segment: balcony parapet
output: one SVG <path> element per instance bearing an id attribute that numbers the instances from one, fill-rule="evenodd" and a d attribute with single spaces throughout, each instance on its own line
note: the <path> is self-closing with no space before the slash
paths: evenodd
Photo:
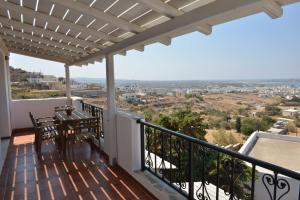
<path id="1" fill-rule="evenodd" d="M 61 97 L 59 98 L 54 98 L 32 99 L 26 99 L 12 100 L 11 104 L 11 116 L 12 128 L 13 130 L 18 129 L 30 128 L 32 125 L 28 115 L 29 112 L 34 112 L 37 116 L 41 117 L 50 116 L 54 116 L 54 107 L 58 106 L 62 106 L 66 105 L 66 102 L 67 98 L 65 97 Z M 81 97 L 72 97 L 73 107 L 74 105 L 76 109 L 81 109 L 80 104 Z"/>

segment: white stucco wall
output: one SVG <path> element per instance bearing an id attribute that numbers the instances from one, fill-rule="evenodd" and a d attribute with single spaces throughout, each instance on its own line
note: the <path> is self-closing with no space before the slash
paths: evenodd
<path id="1" fill-rule="evenodd" d="M 141 151 L 140 130 L 140 126 L 137 122 L 138 117 L 132 114 L 122 112 L 118 112 L 116 116 L 117 132 L 117 152 L 118 164 L 124 169 L 135 179 L 141 184 L 157 198 L 160 199 L 172 199 L 177 200 L 186 199 L 180 194 L 172 188 L 153 175 L 149 172 L 145 171 L 141 171 Z"/>
<path id="2" fill-rule="evenodd" d="M 256 174 L 255 189 L 255 194 L 254 192 L 255 197 L 254 200 L 270 199 L 268 192 L 262 180 L 264 174 L 269 174 L 273 175 L 273 172 L 268 171 L 267 173 L 265 169 L 262 170 L 258 169 Z M 282 197 L 283 200 L 299 200 L 299 196 L 300 182 L 297 180 L 282 175 L 278 175 L 278 180 L 283 180 L 287 181 L 290 187 L 290 188 L 289 192 Z M 285 187 L 285 189 L 279 189 L 277 186 L 277 199 L 286 192 L 287 192 L 288 188 L 289 187 Z M 273 195 L 274 187 L 274 185 L 270 185 L 266 184 L 268 187 L 271 193 L 271 195 Z M 280 183 L 285 183 L 282 181 L 280 181 Z M 260 172 L 263 171 L 265 172 Z"/>
<path id="3" fill-rule="evenodd" d="M 136 122 L 138 118 L 135 116 L 127 113 L 119 112 L 117 114 L 117 135 L 118 157 L 118 164 L 123 168 L 128 171 L 133 171 L 141 169 L 141 158 L 140 137 L 140 127 L 138 123 Z"/>
<path id="4" fill-rule="evenodd" d="M 43 117 L 54 116 L 54 107 L 58 106 L 62 106 L 66 105 L 66 97 L 61 97 L 63 98 L 56 98 L 34 99 L 30 99 L 12 100 L 11 116 L 12 120 L 12 128 L 15 129 L 25 128 L 32 127 L 32 124 L 29 117 L 29 112 L 31 112 L 37 117 Z M 76 108 L 77 109 L 81 109 L 79 100 L 82 98 L 77 97 L 73 97 L 72 100 L 73 100 L 73 104 Z"/>

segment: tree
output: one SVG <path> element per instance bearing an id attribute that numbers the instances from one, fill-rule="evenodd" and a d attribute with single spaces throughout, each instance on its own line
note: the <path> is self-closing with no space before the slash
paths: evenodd
<path id="1" fill-rule="evenodd" d="M 261 118 L 250 118 L 248 117 L 243 119 L 241 125 L 241 132 L 245 135 L 249 135 L 253 133 L 253 132 L 258 130 L 259 131 L 265 131 L 269 129 L 275 121 L 270 117 L 268 116 L 264 116 Z"/>
<path id="2" fill-rule="evenodd" d="M 208 125 L 203 122 L 203 119 L 199 113 L 193 112 L 192 112 L 190 108 L 184 108 L 186 109 L 181 109 L 170 115 L 160 115 L 156 123 L 164 127 L 172 130 L 181 132 L 190 136 L 203 140 L 205 140 L 206 130 L 207 126 Z"/>
<path id="3" fill-rule="evenodd" d="M 281 115 L 281 109 L 276 106 L 272 105 L 267 105 L 265 108 L 265 110 L 266 114 L 270 116 Z"/>
<path id="4" fill-rule="evenodd" d="M 243 134 L 247 135 L 251 135 L 254 131 L 259 130 L 259 125 L 260 125 L 257 119 L 247 117 L 242 120 L 241 131 Z"/>
<path id="5" fill-rule="evenodd" d="M 237 117 L 236 122 L 236 131 L 240 133 L 241 131 L 241 118 L 239 117 Z"/>
<path id="6" fill-rule="evenodd" d="M 64 84 L 65 84 L 65 78 L 63 77 L 59 77 L 58 80 L 60 82 Z"/>
<path id="7" fill-rule="evenodd" d="M 154 110 L 150 109 L 145 109 L 143 113 L 144 113 L 145 120 L 149 122 L 153 120 L 155 112 Z"/>
<path id="8" fill-rule="evenodd" d="M 289 132 L 296 133 L 297 132 L 297 128 L 294 122 L 289 122 L 287 127 Z"/>
<path id="9" fill-rule="evenodd" d="M 210 167 L 209 174 L 210 181 L 214 184 L 216 184 L 218 180 L 220 186 L 225 192 L 225 194 L 230 192 L 231 183 L 231 179 L 233 179 L 234 184 L 232 185 L 233 187 L 233 195 L 239 199 L 246 199 L 244 200 L 250 199 L 251 189 L 252 188 L 248 185 L 251 180 L 252 173 L 252 169 L 248 166 L 243 161 L 238 159 L 234 159 L 227 155 L 221 153 L 220 158 L 220 167 L 218 170 L 217 163 L 217 159 L 213 159 L 213 163 Z M 232 166 L 232 161 L 234 164 L 234 168 L 230 167 Z M 233 176 L 232 178 L 232 174 L 234 174 Z M 231 172 L 234 171 L 233 173 Z"/>

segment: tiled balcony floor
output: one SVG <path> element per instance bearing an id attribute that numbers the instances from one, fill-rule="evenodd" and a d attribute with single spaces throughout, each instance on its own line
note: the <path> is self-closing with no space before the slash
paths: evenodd
<path id="1" fill-rule="evenodd" d="M 8 151 L 8 155 L 5 164 L 1 177 L 1 188 L 4 199 L 96 199 L 137 199 L 146 200 L 155 198 L 130 176 L 119 167 L 109 167 L 104 156 L 96 150 L 91 154 L 90 147 L 86 144 L 76 144 L 73 161 L 62 160 L 59 155 L 53 142 L 44 143 L 43 148 L 43 156 L 41 160 L 38 160 L 34 149 L 33 142 L 34 137 L 32 132 L 24 132 L 21 134 L 17 134 L 13 137 Z M 5 190 L 2 186 L 7 177 L 7 185 Z"/>

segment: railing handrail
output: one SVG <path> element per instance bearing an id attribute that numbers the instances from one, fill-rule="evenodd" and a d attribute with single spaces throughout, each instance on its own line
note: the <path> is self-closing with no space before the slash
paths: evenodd
<path id="1" fill-rule="evenodd" d="M 80 103 L 84 103 L 84 104 L 92 106 L 100 109 L 103 110 L 103 108 L 98 106 L 98 105 L 84 102 L 84 100 L 80 100 Z"/>
<path id="2" fill-rule="evenodd" d="M 146 122 L 141 119 L 138 119 L 137 122 L 138 123 L 154 128 L 163 132 L 166 132 L 178 137 L 182 138 L 190 142 L 201 145 L 206 147 L 217 151 L 240 159 L 247 162 L 251 163 L 257 166 L 262 167 L 269 170 L 295 179 L 300 180 L 300 173 L 281 167 L 252 157 L 230 150 L 223 148 L 218 146 L 187 135 L 165 128 Z"/>

